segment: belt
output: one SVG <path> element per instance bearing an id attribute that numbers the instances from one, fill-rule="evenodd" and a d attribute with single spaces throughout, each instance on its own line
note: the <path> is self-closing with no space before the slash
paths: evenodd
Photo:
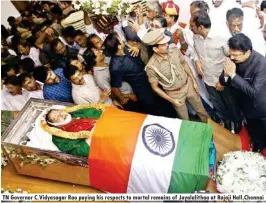
<path id="1" fill-rule="evenodd" d="M 179 91 L 183 88 L 181 87 L 179 88 L 174 89 L 170 90 L 166 90 L 169 91 Z M 184 85 L 182 86 L 185 86 L 187 84 L 189 76 L 187 76 L 187 79 Z"/>

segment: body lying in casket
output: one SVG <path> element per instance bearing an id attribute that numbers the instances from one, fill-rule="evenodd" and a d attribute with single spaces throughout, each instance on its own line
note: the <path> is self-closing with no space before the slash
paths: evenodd
<path id="1" fill-rule="evenodd" d="M 26 105 L 20 114 L 13 122 L 2 137 L 2 146 L 18 173 L 32 176 L 91 186 L 104 191 L 116 193 L 189 193 L 205 188 L 209 178 L 215 171 L 215 160 L 216 156 L 215 149 L 212 139 L 213 130 L 212 126 L 206 124 L 128 112 L 111 107 L 106 107 L 102 105 L 86 105 L 66 107 L 70 104 L 57 103 L 41 100 L 31 99 Z"/>

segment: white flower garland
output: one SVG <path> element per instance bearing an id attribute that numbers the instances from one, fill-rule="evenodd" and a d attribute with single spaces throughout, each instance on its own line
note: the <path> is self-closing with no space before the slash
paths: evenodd
<path id="1" fill-rule="evenodd" d="M 235 152 L 231 152 L 224 155 L 224 159 L 219 166 L 217 172 L 217 188 L 220 192 L 225 193 L 242 193 L 249 194 L 253 193 L 258 194 L 266 194 L 266 159 L 261 154 L 252 152 L 236 151 Z"/>
<path id="2" fill-rule="evenodd" d="M 125 14 L 129 14 L 133 9 L 133 5 L 129 4 L 128 1 L 124 0 L 74 0 L 73 3 L 74 9 L 78 10 L 82 10 L 85 11 L 90 14 L 101 15 L 111 15 L 113 16 Z"/>

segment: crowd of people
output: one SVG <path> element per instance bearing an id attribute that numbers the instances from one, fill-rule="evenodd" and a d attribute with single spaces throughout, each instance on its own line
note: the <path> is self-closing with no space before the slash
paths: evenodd
<path id="1" fill-rule="evenodd" d="M 74 10 L 71 1 L 46 1 L 32 2 L 27 10 L 21 13 L 20 17 L 8 17 L 9 28 L 1 27 L 1 48 L 2 110 L 20 111 L 30 98 L 37 98 L 78 104 L 89 103 L 104 103 L 124 110 L 182 119 L 187 120 L 191 119 L 206 122 L 209 117 L 237 135 L 245 124 L 252 139 L 253 151 L 261 151 L 266 145 L 266 36 L 266 1 L 262 1 L 258 10 L 254 0 L 244 0 L 237 2 L 231 0 L 193 1 L 190 6 L 190 12 L 191 16 L 189 24 L 179 21 L 179 12 L 183 9 L 171 0 L 161 2 L 154 0 L 147 0 L 145 13 L 141 6 L 136 6 L 136 10 L 128 15 L 118 16 L 115 21 L 105 23 L 108 29 L 100 31 L 91 20 L 91 14 L 82 11 L 84 27 L 78 28 L 72 25 L 65 26 L 66 22 L 79 11 Z"/>

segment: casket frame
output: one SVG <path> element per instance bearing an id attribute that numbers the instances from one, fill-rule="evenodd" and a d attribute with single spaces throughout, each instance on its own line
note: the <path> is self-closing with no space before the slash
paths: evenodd
<path id="1" fill-rule="evenodd" d="M 90 186 L 88 163 L 88 158 L 75 156 L 66 153 L 30 147 L 22 144 L 27 141 L 27 134 L 34 128 L 33 123 L 43 110 L 53 105 L 74 106 L 70 103 L 58 102 L 31 98 L 18 115 L 12 122 L 1 137 L 1 146 L 4 153 L 9 160 L 10 163 L 18 174 L 65 182 L 82 185 Z"/>

